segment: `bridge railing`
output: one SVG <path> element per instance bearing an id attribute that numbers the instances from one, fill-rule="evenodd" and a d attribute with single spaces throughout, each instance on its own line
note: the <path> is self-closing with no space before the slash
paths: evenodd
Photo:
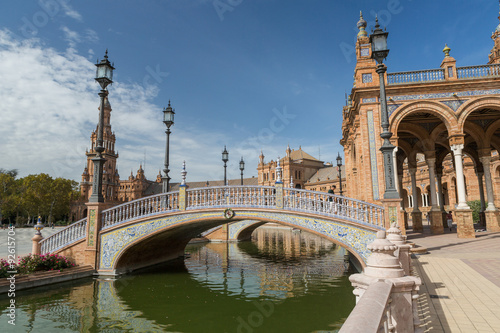
<path id="1" fill-rule="evenodd" d="M 69 244 L 73 243 L 86 237 L 87 218 L 83 219 L 73 223 L 67 227 L 40 241 L 40 254 L 49 253 L 57 250 Z"/>
<path id="2" fill-rule="evenodd" d="M 187 202 L 187 209 L 194 209 L 206 207 L 226 207 L 230 206 L 251 207 L 276 207 L 276 188 L 272 186 L 219 186 L 217 187 L 210 187 L 190 189 L 186 190 Z"/>
<path id="3" fill-rule="evenodd" d="M 175 211 L 179 209 L 179 191 L 165 193 L 147 197 L 122 204 L 103 211 L 102 214 L 102 230 L 123 222 L 141 217 L 164 213 L 170 211 Z"/>
<path id="4" fill-rule="evenodd" d="M 345 218 L 354 221 L 381 227 L 384 225 L 384 208 L 381 206 L 364 202 L 358 200 L 332 194 L 325 193 L 306 190 L 288 188 L 284 188 L 283 200 L 284 202 L 283 207 L 286 209 L 317 213 Z"/>

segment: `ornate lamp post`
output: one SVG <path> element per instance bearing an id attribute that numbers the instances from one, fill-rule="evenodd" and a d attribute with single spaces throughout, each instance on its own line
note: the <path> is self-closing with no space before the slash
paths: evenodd
<path id="1" fill-rule="evenodd" d="M 224 163 L 224 185 L 227 185 L 227 180 L 226 171 L 228 159 L 228 152 L 225 145 L 224 150 L 222 153 L 222 160 Z"/>
<path id="2" fill-rule="evenodd" d="M 89 202 L 104 202 L 104 198 L 102 194 L 102 186 L 103 166 L 106 159 L 101 155 L 105 149 L 103 146 L 103 134 L 104 112 L 104 101 L 108 94 L 106 87 L 113 82 L 112 79 L 114 68 L 108 60 L 108 52 L 107 49 L 104 58 L 95 65 L 97 67 L 95 80 L 100 84 L 101 90 L 98 95 L 101 96 L 98 127 L 97 140 L 95 149 L 96 153 L 96 157 L 92 159 L 94 165 L 93 182 L 92 193 L 89 199 Z"/>
<path id="3" fill-rule="evenodd" d="M 242 157 L 239 163 L 239 168 L 241 172 L 241 185 L 243 185 L 243 179 L 244 163 L 245 165 L 243 158 L 244 157 Z"/>
<path id="4" fill-rule="evenodd" d="M 166 141 L 165 164 L 165 169 L 163 170 L 166 176 L 162 177 L 163 185 L 162 192 L 166 194 L 169 190 L 169 184 L 170 178 L 168 174 L 170 170 L 169 169 L 169 137 L 171 132 L 170 128 L 174 123 L 174 117 L 175 113 L 172 108 L 169 100 L 168 106 L 163 111 L 163 121 L 167 128 L 166 133 Z"/>
<path id="5" fill-rule="evenodd" d="M 389 130 L 389 120 L 387 106 L 385 87 L 384 74 L 387 69 L 383 62 L 389 52 L 387 45 L 388 32 L 385 32 L 381 30 L 377 18 L 374 32 L 370 36 L 370 41 L 372 49 L 372 58 L 376 60 L 378 64 L 376 70 L 379 76 L 380 82 L 380 96 L 381 118 L 381 125 L 383 130 L 380 135 L 383 140 L 383 144 L 380 149 L 383 154 L 385 179 L 385 188 L 384 199 L 399 199 L 399 195 L 395 187 L 395 183 L 393 157 L 393 149 L 395 148 L 389 140 L 392 136 L 392 134 Z"/>
<path id="6" fill-rule="evenodd" d="M 340 153 L 338 153 L 338 157 L 336 158 L 338 170 L 339 185 L 340 189 L 339 192 L 341 196 L 343 195 L 342 184 L 341 171 L 342 163 L 342 159 L 340 155 Z"/>

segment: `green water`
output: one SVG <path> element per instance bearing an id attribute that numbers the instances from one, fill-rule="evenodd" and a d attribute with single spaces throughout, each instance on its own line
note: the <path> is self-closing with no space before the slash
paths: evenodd
<path id="1" fill-rule="evenodd" d="M 266 332 L 336 332 L 355 305 L 344 258 L 345 250 L 306 232 L 297 233 L 287 229 L 258 228 L 251 242 L 194 244 L 186 248 L 186 259 L 114 279 L 87 279 L 25 291 L 17 292 L 15 300 L 17 305 L 15 326 L 8 324 L 7 307 L 9 299 L 4 295 L 0 300 L 0 332 L 230 332 L 243 333 Z"/>

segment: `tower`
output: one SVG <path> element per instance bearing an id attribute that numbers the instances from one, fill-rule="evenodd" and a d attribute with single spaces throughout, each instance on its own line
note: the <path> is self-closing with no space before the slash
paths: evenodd
<path id="1" fill-rule="evenodd" d="M 494 32 L 493 32 L 491 37 L 494 41 L 494 45 L 489 55 L 489 59 L 488 64 L 491 64 L 500 63 L 500 37 L 499 39 L 500 33 L 500 23 L 499 23 Z M 498 18 L 500 22 L 500 14 L 500 12 Z"/>
<path id="2" fill-rule="evenodd" d="M 110 118 L 112 109 L 107 97 L 104 104 L 104 122 L 103 145 L 105 149 L 103 155 L 106 161 L 103 167 L 103 182 L 102 189 L 105 202 L 116 201 L 118 200 L 119 181 L 119 175 L 115 165 L 119 154 L 115 152 L 115 135 L 111 129 Z M 87 158 L 87 164 L 82 175 L 82 180 L 80 189 L 81 193 L 81 200 L 87 201 L 91 194 L 92 189 L 93 173 L 94 168 L 92 160 L 96 155 L 95 146 L 96 148 L 97 132 L 97 128 L 91 133 L 91 143 L 90 150 L 87 150 L 86 154 Z"/>

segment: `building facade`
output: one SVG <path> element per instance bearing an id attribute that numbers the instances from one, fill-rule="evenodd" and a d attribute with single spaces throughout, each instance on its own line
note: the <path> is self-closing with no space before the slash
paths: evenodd
<path id="1" fill-rule="evenodd" d="M 285 187 L 291 187 L 315 191 L 327 192 L 332 186 L 335 194 L 340 194 L 340 184 L 338 168 L 330 163 L 326 163 L 315 158 L 304 151 L 300 146 L 298 150 L 293 150 L 288 146 L 285 152 L 285 157 L 279 159 L 282 170 L 282 180 Z M 266 164 L 264 160 L 265 155 L 261 152 L 257 169 L 258 173 L 258 185 L 266 186 L 270 186 L 274 185 L 277 179 L 276 170 L 279 162 L 272 160 Z M 344 194 L 346 190 L 345 173 L 343 166 L 341 166 L 342 188 Z"/>
<path id="2" fill-rule="evenodd" d="M 431 215 L 431 229 L 437 233 L 442 232 L 442 216 L 445 211 L 453 210 L 459 226 L 459 236 L 473 236 L 472 217 L 468 201 L 481 200 L 491 230 L 498 229 L 498 212 L 499 198 L 494 198 L 500 189 L 500 165 L 498 158 L 500 143 L 500 24 L 491 37 L 495 42 L 486 65 L 459 67 L 450 53 L 451 49 L 445 45 L 443 60 L 438 68 L 410 72 L 384 73 L 389 119 L 390 141 L 396 147 L 393 152 L 395 176 L 394 180 L 402 200 L 401 211 L 410 212 L 409 217 L 417 231 L 421 231 L 422 205 Z M 381 122 L 380 84 L 376 61 L 371 56 L 372 51 L 369 37 L 366 31 L 366 22 L 360 14 L 356 47 L 356 62 L 353 87 L 343 111 L 342 138 L 341 143 L 344 147 L 346 170 L 347 196 L 379 204 L 383 201 L 385 179 L 383 155 L 379 151 L 382 144 L 381 134 Z"/>

